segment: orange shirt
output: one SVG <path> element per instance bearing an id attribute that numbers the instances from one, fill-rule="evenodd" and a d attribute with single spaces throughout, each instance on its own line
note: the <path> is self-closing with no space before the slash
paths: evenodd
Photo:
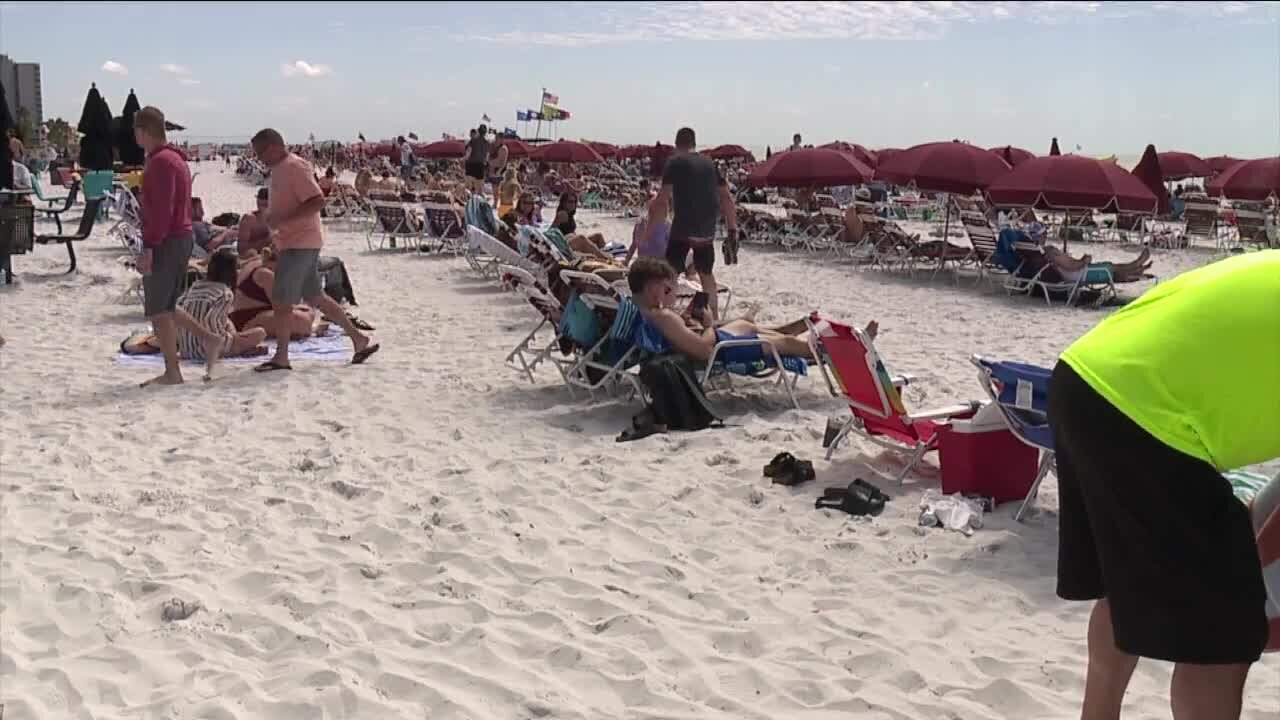
<path id="1" fill-rule="evenodd" d="M 315 179 L 310 164 L 291 152 L 284 160 L 270 168 L 269 214 L 270 218 L 279 218 L 291 214 L 302 204 L 314 198 L 322 196 L 322 192 Z M 320 249 L 323 245 L 323 238 L 320 213 L 318 209 L 315 213 L 308 213 L 283 223 L 271 221 L 277 232 L 274 242 L 278 250 L 303 249 Z"/>

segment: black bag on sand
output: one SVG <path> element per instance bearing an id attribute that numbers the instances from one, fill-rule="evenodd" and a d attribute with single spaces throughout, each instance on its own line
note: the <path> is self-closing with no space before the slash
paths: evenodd
<path id="1" fill-rule="evenodd" d="M 684 359 L 674 355 L 664 355 L 651 360 L 641 367 L 639 378 L 651 400 L 646 408 L 632 419 L 632 428 L 623 432 L 618 438 L 619 442 L 636 440 L 658 432 L 670 430 L 693 431 L 703 429 L 723 421 L 712 407 Z"/>

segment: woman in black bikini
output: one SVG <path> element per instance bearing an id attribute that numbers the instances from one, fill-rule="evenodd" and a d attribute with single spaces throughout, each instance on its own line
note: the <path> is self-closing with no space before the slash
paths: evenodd
<path id="1" fill-rule="evenodd" d="M 602 250 L 606 243 L 604 236 L 599 233 L 594 233 L 588 236 L 576 233 L 576 212 L 578 204 L 578 198 L 576 193 L 572 191 L 566 191 L 560 195 L 559 201 L 552 227 L 560 232 L 571 249 L 580 254 L 612 262 L 615 258 Z"/>

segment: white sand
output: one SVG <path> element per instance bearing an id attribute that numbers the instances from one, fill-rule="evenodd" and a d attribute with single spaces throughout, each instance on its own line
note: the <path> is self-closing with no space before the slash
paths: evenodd
<path id="1" fill-rule="evenodd" d="M 1038 511 L 1019 526 L 1006 505 L 973 537 L 916 528 L 914 501 L 931 480 L 911 480 L 904 491 L 878 480 L 896 498 L 882 517 L 868 522 L 812 509 L 819 488 L 894 469 L 896 461 L 855 443 L 823 463 L 819 444 L 825 416 L 844 410 L 815 376 L 801 382 L 802 411 L 766 384 L 714 397 L 733 415 L 731 428 L 618 445 L 613 438 L 637 409 L 629 404 L 573 402 L 548 368 L 532 386 L 502 364 L 503 355 L 536 318 L 531 308 L 472 276 L 462 260 L 366 252 L 362 235 L 330 231 L 329 248 L 348 262 L 363 316 L 376 325 L 385 349 L 363 368 L 314 363 L 263 378 L 235 365 L 216 383 L 140 391 L 135 385 L 154 372 L 112 363 L 119 340 L 143 323 L 139 306 L 114 303 L 130 276 L 104 238 L 81 244 L 82 270 L 68 277 L 61 246 L 15 258 L 21 284 L 1 291 L 0 458 L 4 495 L 0 516 L 0 695 L 6 718 L 504 719 L 509 718 L 1075 718 L 1083 688 L 1085 608 L 1054 597 L 1056 480 L 1048 480 Z M 906 398 L 913 408 L 980 396 L 968 353 L 1045 363 L 1103 313 L 1055 307 L 951 285 L 852 270 L 844 265 L 746 248 L 742 264 L 721 273 L 742 299 L 763 303 L 762 321 L 791 320 L 814 308 L 849 322 L 881 321 L 880 348 L 892 371 L 918 375 Z M 1129 690 L 1127 718 L 1168 718 L 1169 665 L 1144 661 Z M 251 208 L 250 187 L 206 162 L 195 184 L 210 213 Z M 1245 697 L 1248 718 L 1280 718 L 1280 659 L 1272 657 L 1254 669 Z M 780 449 L 816 460 L 819 481 L 795 490 L 769 486 L 759 470 Z M 1207 260 L 1205 252 L 1159 252 L 1154 270 L 1165 277 Z M 175 597 L 205 606 L 189 619 L 165 623 L 161 605 Z M 623 221 L 594 220 L 622 240 Z"/>

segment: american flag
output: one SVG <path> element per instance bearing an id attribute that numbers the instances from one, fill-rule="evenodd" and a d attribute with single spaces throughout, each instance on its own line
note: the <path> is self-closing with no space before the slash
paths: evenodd
<path id="1" fill-rule="evenodd" d="M 543 104 L 556 105 L 559 103 L 559 99 L 557 95 L 550 94 L 544 90 L 542 97 Z"/>

